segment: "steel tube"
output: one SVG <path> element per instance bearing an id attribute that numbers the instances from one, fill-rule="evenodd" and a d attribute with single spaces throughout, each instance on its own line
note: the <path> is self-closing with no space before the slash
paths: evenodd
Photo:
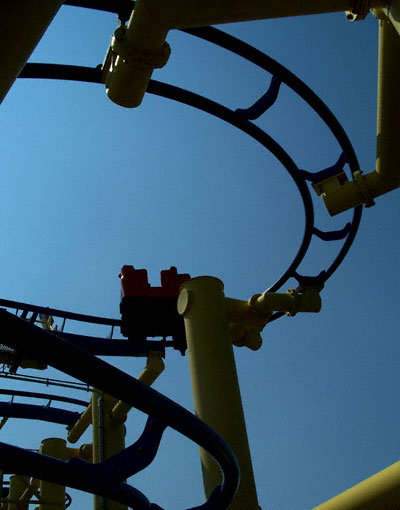
<path id="1" fill-rule="evenodd" d="M 0 33 L 0 104 L 4 98 L 21 71 L 62 4 L 63 0 L 2 0 L 0 3 L 0 18 L 2 21 L 2 27 Z"/>
<path id="2" fill-rule="evenodd" d="M 42 480 L 40 482 L 40 501 L 39 510 L 64 510 L 65 506 L 65 486 Z M 66 442 L 65 440 L 57 438 L 49 438 L 43 440 L 40 446 L 40 453 L 52 457 L 60 459 L 64 459 L 65 454 Z"/>
<path id="3" fill-rule="evenodd" d="M 68 433 L 67 440 L 71 443 L 76 443 L 87 429 L 92 422 L 92 405 L 90 402 L 89 404 L 78 420 L 74 423 L 72 427 Z"/>
<path id="4" fill-rule="evenodd" d="M 150 60 L 159 57 L 163 50 L 167 34 L 170 29 L 181 29 L 235 22 L 313 14 L 352 10 L 355 4 L 355 0 L 307 0 L 300 2 L 296 0 L 287 0 L 283 2 L 279 0 L 254 0 L 250 3 L 237 0 L 194 0 L 189 2 L 185 0 L 137 0 L 129 22 L 124 41 L 124 46 L 132 58 L 118 57 L 106 80 L 107 95 L 116 103 L 125 107 L 134 107 L 140 104 L 147 88 L 153 69 L 149 65 L 143 66 L 143 60 Z M 379 7 L 383 5 L 382 0 L 370 0 L 371 7 Z"/>
<path id="5" fill-rule="evenodd" d="M 229 510 L 258 510 L 258 504 L 253 471 L 241 398 L 231 338 L 229 334 L 229 328 L 222 282 L 216 278 L 206 276 L 192 279 L 184 283 L 178 301 L 178 310 L 184 318 L 195 411 L 198 417 L 210 426 L 230 445 L 238 460 L 240 471 L 240 482 L 238 490 L 232 502 L 229 506 Z M 208 453 L 200 449 L 205 494 L 208 499 L 214 488 L 221 483 L 221 472 L 216 463 Z"/>
<path id="6" fill-rule="evenodd" d="M 314 508 L 314 510 L 375 510 L 379 509 L 392 510 L 400 509 L 400 462 L 397 462 L 335 497 L 328 501 Z"/>
<path id="7" fill-rule="evenodd" d="M 400 99 L 398 88 L 400 81 L 400 68 L 399 64 L 400 46 L 400 37 L 391 22 L 380 20 L 379 32 L 378 87 L 377 128 L 377 148 L 376 171 L 390 190 L 400 186 L 400 125 L 399 121 L 400 107 Z"/>
<path id="8" fill-rule="evenodd" d="M 117 399 L 107 394 L 94 396 L 92 403 L 93 412 L 99 416 L 93 419 L 93 463 L 102 462 L 117 453 L 121 452 L 125 447 L 125 427 L 123 421 L 115 420 L 112 418 L 111 413 L 117 402 Z M 95 510 L 99 510 L 105 507 L 109 510 L 127 510 L 127 506 L 123 504 L 100 496 L 94 495 L 94 506 Z M 98 432 L 94 430 L 95 426 L 99 428 Z"/>
<path id="9" fill-rule="evenodd" d="M 165 367 L 164 362 L 162 358 L 163 353 L 159 351 L 153 351 L 148 354 L 146 365 L 143 370 L 138 376 L 137 380 L 146 385 L 150 387 L 153 383 L 163 371 Z M 125 421 L 128 413 L 132 408 L 132 406 L 122 401 L 118 401 L 117 403 L 111 411 L 111 416 L 114 420 L 121 421 Z"/>
<path id="10" fill-rule="evenodd" d="M 8 510 L 28 510 L 28 503 L 24 501 L 21 501 L 22 494 L 23 494 L 27 486 L 29 486 L 29 478 L 25 476 L 18 475 L 14 475 L 10 477 L 10 485 L 8 499 Z"/>

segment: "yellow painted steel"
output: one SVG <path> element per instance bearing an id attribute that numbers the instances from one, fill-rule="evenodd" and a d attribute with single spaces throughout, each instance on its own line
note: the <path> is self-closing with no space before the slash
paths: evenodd
<path id="1" fill-rule="evenodd" d="M 65 506 L 65 486 L 41 480 L 40 483 L 40 504 L 39 506 L 40 510 L 64 510 Z M 49 456 L 61 459 L 65 458 L 66 441 L 59 438 L 47 438 L 42 441 L 40 447 L 40 453 Z"/>
<path id="2" fill-rule="evenodd" d="M 111 411 L 118 401 L 110 395 L 94 392 L 92 396 L 93 452 L 93 463 L 99 463 L 108 458 L 121 451 L 125 448 L 125 428 L 124 423 L 118 420 L 114 420 L 111 415 Z M 94 510 L 104 510 L 104 506 L 109 510 L 128 510 L 127 506 L 99 496 L 94 495 Z"/>
<path id="3" fill-rule="evenodd" d="M 10 477 L 10 483 L 8 499 L 8 510 L 28 510 L 28 504 L 20 501 L 21 496 L 29 484 L 29 478 L 25 476 L 18 475 L 14 475 Z"/>
<path id="4" fill-rule="evenodd" d="M 229 298 L 225 298 L 226 310 L 229 324 L 230 332 L 233 344 L 240 347 L 245 346 L 253 350 L 258 350 L 262 344 L 261 332 L 267 323 L 274 311 L 284 312 L 287 316 L 293 316 L 300 312 L 309 312 L 318 313 L 321 308 L 321 299 L 319 293 L 322 287 L 306 287 L 308 288 L 290 289 L 284 293 L 278 293 L 266 292 L 262 294 L 257 294 L 253 296 L 247 301 Z"/>
<path id="5" fill-rule="evenodd" d="M 229 328 L 222 282 L 216 278 L 205 276 L 189 280 L 183 284 L 178 301 L 178 311 L 184 318 L 195 410 L 198 417 L 204 421 L 223 437 L 233 450 L 238 460 L 240 468 L 240 487 L 228 510 L 258 510 L 258 504 L 253 471 L 241 399 L 231 338 L 229 334 Z M 215 487 L 221 483 L 221 473 L 216 463 L 204 450 L 200 450 L 201 461 L 205 494 L 207 499 Z"/>
<path id="6" fill-rule="evenodd" d="M 390 190 L 400 186 L 400 125 L 399 121 L 400 111 L 400 97 L 399 93 L 400 75 L 399 57 L 400 53 L 400 37 L 391 22 L 380 20 L 379 35 L 378 86 L 377 131 L 377 150 L 376 171 Z"/>
<path id="7" fill-rule="evenodd" d="M 314 510 L 400 510 L 400 461 L 392 465 L 328 501 L 314 508 Z"/>
<path id="8" fill-rule="evenodd" d="M 138 377 L 138 380 L 149 386 L 153 383 L 162 372 L 165 367 L 162 357 L 162 352 L 155 351 L 149 353 L 145 367 Z M 69 430 L 67 438 L 70 443 L 76 443 L 91 424 L 93 415 L 92 403 L 90 403 L 76 423 Z M 127 414 L 132 407 L 119 400 L 111 411 L 111 416 L 114 420 L 125 421 Z M 82 451 L 80 455 L 83 459 L 83 456 L 91 456 L 91 452 Z M 82 445 L 86 447 L 90 445 Z"/>
<path id="9" fill-rule="evenodd" d="M 373 12 L 376 17 L 383 19 L 388 19 L 393 25 L 393 26 L 400 36 L 400 0 L 392 0 L 384 6 L 385 7 L 373 9 Z"/>
<path id="10" fill-rule="evenodd" d="M 378 92 L 377 115 L 377 147 L 376 170 L 365 175 L 360 172 L 355 172 L 353 181 L 348 181 L 344 174 L 340 174 L 314 185 L 317 194 L 321 194 L 327 209 L 332 216 L 359 205 L 364 204 L 368 206 L 374 205 L 374 199 L 395 189 L 400 186 L 400 124 L 398 120 L 400 113 L 400 97 L 398 93 L 398 88 L 400 81 L 400 68 L 399 64 L 400 46 L 400 36 L 392 22 L 383 14 L 385 10 L 375 10 L 375 14 L 383 18 L 379 20 Z M 396 10 L 391 13 L 400 12 L 400 1 L 396 1 Z"/>
<path id="11" fill-rule="evenodd" d="M 82 445 L 81 445 L 76 456 L 88 462 L 93 462 L 93 445 L 91 444 L 84 444 Z"/>
<path id="12" fill-rule="evenodd" d="M 302 289 L 290 289 L 285 293 L 280 293 L 266 292 L 262 294 L 256 294 L 247 301 L 229 298 L 225 300 L 228 311 L 230 322 L 236 320 L 242 321 L 251 324 L 257 325 L 262 317 L 268 316 L 275 311 L 279 311 L 283 312 L 289 316 L 293 316 L 299 312 L 307 312 L 318 313 L 321 308 L 320 287 L 309 287 Z"/>
<path id="13" fill-rule="evenodd" d="M 114 35 L 106 60 L 108 69 L 105 78 L 107 94 L 115 103 L 125 107 L 136 107 L 141 103 L 153 70 L 164 65 L 168 59 L 169 53 L 166 37 L 169 30 L 234 22 L 323 13 L 338 11 L 352 11 L 357 3 L 355 0 L 310 0 L 306 1 L 290 0 L 283 2 L 279 0 L 253 0 L 249 2 L 226 0 L 137 0 L 127 28 L 118 29 Z M 382 0 L 370 0 L 369 7 L 381 7 L 386 3 Z"/>
<path id="14" fill-rule="evenodd" d="M 165 369 L 165 365 L 163 359 L 162 360 L 163 353 L 158 351 L 151 351 L 147 357 L 146 365 L 143 370 L 140 374 L 137 379 L 144 384 L 151 386 L 158 377 L 163 371 Z M 115 420 L 125 421 L 127 413 L 133 408 L 129 405 L 119 400 L 111 411 L 111 417 Z"/>
<path id="15" fill-rule="evenodd" d="M 32 496 L 35 495 L 38 499 L 38 501 L 40 497 L 39 492 L 40 481 L 37 479 L 32 479 L 31 481 L 22 494 L 20 498 L 21 503 L 24 504 L 29 503 Z"/>
<path id="16" fill-rule="evenodd" d="M 62 0 L 1 0 L 0 5 L 0 18 L 2 21 L 0 35 L 0 65 L 1 69 L 0 78 L 0 103 L 1 103 L 33 51 L 56 14 L 63 2 Z"/>
<path id="17" fill-rule="evenodd" d="M 77 422 L 71 427 L 68 433 L 67 440 L 71 443 L 76 443 L 80 438 L 84 432 L 85 432 L 92 422 L 92 405 L 90 402 L 88 406 L 84 411 Z"/>
<path id="18" fill-rule="evenodd" d="M 151 351 L 147 357 L 146 364 L 142 372 L 138 375 L 138 380 L 144 384 L 151 386 L 159 376 L 165 369 L 165 365 L 162 357 L 163 353 L 159 351 Z"/>
<path id="19" fill-rule="evenodd" d="M 125 449 L 125 427 L 124 423 L 131 406 L 108 395 L 93 391 L 91 403 L 86 410 L 90 408 L 92 415 L 90 419 L 92 423 L 93 441 L 93 462 L 98 463 Z M 164 365 L 161 352 L 155 351 L 149 353 L 145 367 L 138 379 L 145 384 L 150 385 L 155 381 L 158 376 L 164 369 Z M 125 505 L 94 495 L 94 510 L 104 510 L 104 504 L 108 510 L 128 510 Z M 85 417 L 83 422 L 78 426 L 76 430 L 72 429 L 70 434 L 73 433 L 73 440 L 81 432 L 83 428 L 88 422 L 89 418 Z"/>

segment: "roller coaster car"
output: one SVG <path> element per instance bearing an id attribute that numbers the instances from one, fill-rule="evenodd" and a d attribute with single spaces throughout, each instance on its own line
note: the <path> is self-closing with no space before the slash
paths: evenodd
<path id="1" fill-rule="evenodd" d="M 119 276 L 121 280 L 121 293 L 120 312 L 122 317 L 121 328 L 122 335 L 133 341 L 145 341 L 147 337 L 172 337 L 175 349 L 184 354 L 186 349 L 186 340 L 183 319 L 177 312 L 177 301 L 181 285 L 190 278 L 190 274 L 178 274 L 176 267 L 161 271 L 161 287 L 152 287 L 148 282 L 147 269 L 136 269 L 132 266 L 124 265 L 121 269 Z"/>

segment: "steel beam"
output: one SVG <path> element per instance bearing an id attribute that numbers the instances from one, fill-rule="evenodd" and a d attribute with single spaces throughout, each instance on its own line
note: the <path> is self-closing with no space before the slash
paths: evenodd
<path id="1" fill-rule="evenodd" d="M 2 22 L 0 34 L 0 104 L 4 98 L 21 71 L 62 4 L 63 0 L 2 0 L 0 3 L 0 18 Z"/>

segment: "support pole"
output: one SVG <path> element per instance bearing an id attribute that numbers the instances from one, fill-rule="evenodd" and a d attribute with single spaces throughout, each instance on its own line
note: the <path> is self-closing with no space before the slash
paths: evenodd
<path id="1" fill-rule="evenodd" d="M 390 191 L 400 186 L 400 125 L 399 121 L 400 107 L 400 100 L 398 90 L 400 79 L 399 57 L 400 53 L 400 37 L 391 22 L 387 20 L 380 20 L 379 25 L 378 92 L 377 121 L 377 150 L 376 171 Z"/>
<path id="2" fill-rule="evenodd" d="M 42 480 L 40 482 L 40 501 L 39 510 L 64 510 L 65 506 L 65 486 Z M 66 442 L 65 440 L 57 438 L 49 438 L 43 440 L 40 446 L 40 453 L 52 457 L 60 459 L 64 459 L 65 454 Z"/>
<path id="3" fill-rule="evenodd" d="M 72 426 L 68 433 L 67 440 L 72 443 L 76 443 L 80 439 L 84 432 L 85 432 L 92 422 L 92 405 L 90 402 L 89 404 L 82 414 L 78 421 Z"/>
<path id="4" fill-rule="evenodd" d="M 328 501 L 314 508 L 314 510 L 395 510 L 400 509 L 400 461 L 399 461 L 358 484 Z"/>
<path id="5" fill-rule="evenodd" d="M 163 353 L 156 351 L 151 351 L 148 355 L 146 365 L 142 372 L 139 375 L 137 379 L 144 384 L 151 386 L 158 377 L 163 371 L 165 367 L 164 362 L 162 358 Z M 112 418 L 115 420 L 125 421 L 126 417 L 128 413 L 133 407 L 121 401 L 119 401 L 112 410 L 111 413 Z"/>
<path id="6" fill-rule="evenodd" d="M 59 9 L 63 3 L 63 0 L 1 0 L 0 5 L 0 17 L 1 21 L 0 42 L 0 104 L 11 87 Z"/>
<path id="7" fill-rule="evenodd" d="M 93 392 L 92 399 L 92 409 L 93 415 L 92 419 L 93 431 L 93 463 L 99 463 L 108 458 L 121 451 L 125 448 L 125 426 L 123 421 L 113 420 L 110 413 L 119 400 L 109 395 L 98 392 Z M 98 495 L 94 495 L 94 510 L 129 510 L 126 505 L 110 500 Z"/>
<path id="8" fill-rule="evenodd" d="M 197 416 L 214 429 L 230 446 L 237 457 L 240 469 L 240 483 L 237 494 L 228 508 L 232 510 L 255 510 L 259 509 L 241 398 L 232 344 L 230 336 L 222 281 L 216 278 L 204 276 L 192 279 L 184 283 L 178 301 L 178 311 L 184 317 L 195 410 Z M 221 483 L 221 473 L 217 464 L 204 450 L 200 450 L 204 486 L 206 498 L 210 496 L 214 488 Z"/>
<path id="9" fill-rule="evenodd" d="M 10 484 L 8 500 L 8 510 L 28 510 L 28 503 L 21 503 L 20 500 L 21 496 L 29 484 L 29 478 L 25 476 L 18 475 L 14 475 L 10 477 Z"/>

